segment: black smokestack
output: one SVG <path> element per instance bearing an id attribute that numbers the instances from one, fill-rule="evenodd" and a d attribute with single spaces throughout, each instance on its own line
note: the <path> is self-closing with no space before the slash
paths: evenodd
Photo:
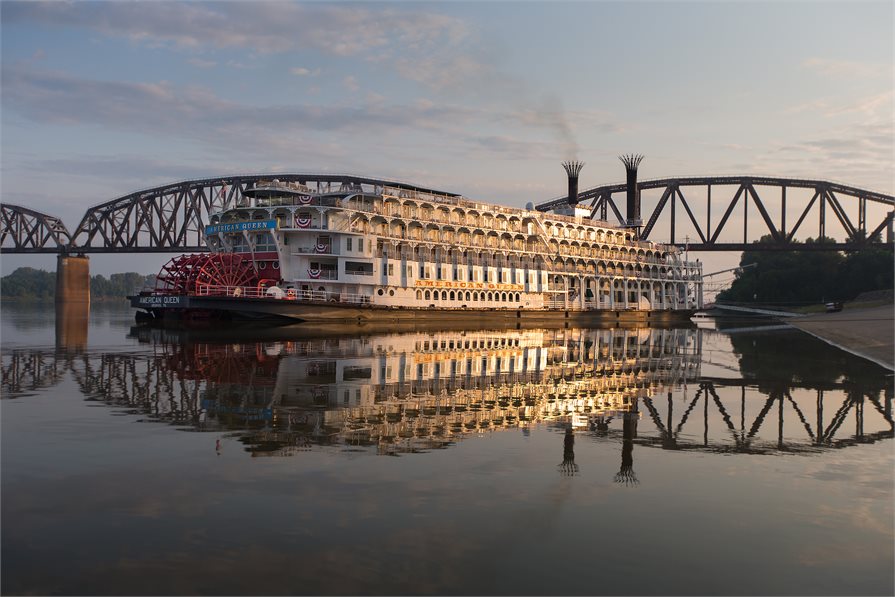
<path id="1" fill-rule="evenodd" d="M 627 177 L 627 209 L 626 213 L 628 226 L 639 226 L 641 221 L 640 206 L 640 199 L 639 190 L 637 186 L 637 170 L 644 156 L 639 154 L 620 155 L 619 158 L 626 167 Z"/>
<path id="2" fill-rule="evenodd" d="M 564 162 L 562 164 L 568 175 L 568 204 L 573 206 L 578 204 L 578 177 L 580 170 L 584 167 L 584 162 L 572 161 Z"/>

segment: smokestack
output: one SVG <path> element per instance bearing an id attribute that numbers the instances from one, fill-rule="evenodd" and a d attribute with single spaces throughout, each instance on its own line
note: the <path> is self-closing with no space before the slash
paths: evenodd
<path id="1" fill-rule="evenodd" d="M 639 154 L 620 155 L 619 158 L 625 166 L 627 174 L 627 225 L 630 227 L 638 227 L 641 225 L 640 200 L 639 190 L 637 184 L 637 173 L 638 167 L 644 156 Z"/>
<path id="2" fill-rule="evenodd" d="M 584 167 L 584 162 L 572 161 L 564 162 L 562 164 L 568 175 L 568 205 L 575 206 L 578 202 L 578 177 L 580 170 Z"/>

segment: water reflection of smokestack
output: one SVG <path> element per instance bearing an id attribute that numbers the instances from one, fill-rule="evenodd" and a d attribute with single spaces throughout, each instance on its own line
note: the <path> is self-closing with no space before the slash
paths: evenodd
<path id="1" fill-rule="evenodd" d="M 567 476 L 573 476 L 577 474 L 580 468 L 574 462 L 574 435 L 570 424 L 565 431 L 563 446 L 563 461 L 558 467 L 562 475 Z"/>
<path id="2" fill-rule="evenodd" d="M 572 206 L 577 205 L 578 201 L 578 177 L 580 172 L 584 165 L 584 162 L 572 161 L 564 162 L 562 164 L 568 175 L 568 196 L 567 198 L 568 204 Z"/>
<path id="3" fill-rule="evenodd" d="M 87 348 L 89 314 L 90 306 L 89 302 L 60 302 L 55 304 L 55 336 L 57 349 L 73 352 L 79 352 Z"/>
<path id="4" fill-rule="evenodd" d="M 633 470 L 633 441 L 636 436 L 638 414 L 635 410 L 634 412 L 625 413 L 623 419 L 623 440 L 621 468 L 614 478 L 615 483 L 623 483 L 626 485 L 637 485 L 639 482 Z"/>

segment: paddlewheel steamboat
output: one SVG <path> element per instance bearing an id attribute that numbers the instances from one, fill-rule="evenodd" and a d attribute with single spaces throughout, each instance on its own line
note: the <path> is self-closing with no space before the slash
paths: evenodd
<path id="1" fill-rule="evenodd" d="M 602 320 L 653 321 L 687 318 L 702 305 L 702 264 L 685 260 L 678 247 L 637 240 L 635 231 L 592 219 L 589 211 L 572 201 L 549 212 L 487 204 L 449 193 L 401 183 L 346 176 L 338 182 L 310 186 L 297 179 L 271 178 L 244 189 L 212 214 L 204 231 L 209 253 L 176 256 L 158 274 L 155 288 L 130 298 L 142 317 L 157 319 L 212 318 L 285 318 L 297 321 L 357 322 L 376 318 L 395 321 L 472 320 Z"/>

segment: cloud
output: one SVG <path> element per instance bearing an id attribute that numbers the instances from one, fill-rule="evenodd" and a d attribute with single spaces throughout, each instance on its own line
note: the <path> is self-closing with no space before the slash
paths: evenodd
<path id="1" fill-rule="evenodd" d="M 292 67 L 289 72 L 296 76 L 318 76 L 322 70 L 318 68 L 313 70 L 303 67 Z"/>
<path id="2" fill-rule="evenodd" d="M 347 89 L 348 91 L 353 93 L 357 92 L 360 88 L 356 78 L 353 76 L 346 76 L 342 82 L 343 87 Z"/>
<path id="3" fill-rule="evenodd" d="M 10 3 L 2 13 L 3 23 L 29 22 L 49 26 L 82 28 L 110 37 L 125 38 L 150 48 L 169 48 L 180 51 L 209 53 L 214 50 L 243 49 L 251 56 L 312 49 L 324 55 L 355 59 L 396 74 L 438 93 L 443 102 L 468 97 L 516 112 L 527 111 L 525 126 L 537 126 L 551 134 L 563 158 L 576 158 L 580 150 L 575 131 L 583 123 L 571 119 L 559 97 L 531 86 L 520 77 L 501 72 L 487 41 L 480 39 L 475 28 L 459 18 L 426 10 L 359 5 L 273 2 L 168 3 L 145 2 L 125 3 L 33 3 Z M 319 72 L 299 65 L 289 71 L 296 76 L 313 76 Z M 248 68 L 252 65 L 230 60 L 223 63 L 232 68 Z M 352 92 L 359 91 L 355 81 L 347 79 L 342 83 Z M 611 126 L 602 132 L 616 131 Z"/>
<path id="4" fill-rule="evenodd" d="M 887 74 L 891 75 L 888 67 L 884 65 L 875 63 L 815 58 L 811 58 L 802 62 L 802 67 L 827 77 L 836 78 L 846 78 L 850 79 L 859 78 L 869 78 L 883 76 Z"/>
<path id="5" fill-rule="evenodd" d="M 836 127 L 819 134 L 791 143 L 779 142 L 770 144 L 764 152 L 757 154 L 751 164 L 747 165 L 749 171 L 756 173 L 776 174 L 783 173 L 789 177 L 802 177 L 838 181 L 853 185 L 856 180 L 861 181 L 871 190 L 892 194 L 895 175 L 891 158 L 895 150 L 895 126 L 890 119 L 880 121 Z"/>
<path id="6" fill-rule="evenodd" d="M 29 2 L 5 4 L 2 16 L 4 24 L 28 22 L 54 26 L 84 28 L 112 37 L 122 37 L 153 47 L 168 46 L 184 50 L 207 48 L 241 48 L 260 53 L 275 53 L 302 48 L 313 48 L 328 54 L 342 56 L 374 55 L 379 58 L 406 51 L 419 52 L 445 43 L 456 44 L 466 37 L 466 27 L 461 20 L 440 14 L 389 9 L 375 11 L 355 6 L 276 2 L 224 3 L 178 2 L 92 3 Z"/>
<path id="7" fill-rule="evenodd" d="M 45 72 L 9 67 L 3 71 L 3 99 L 7 107 L 16 110 L 34 121 L 76 124 L 92 124 L 119 130 L 201 136 L 210 130 L 215 136 L 223 129 L 245 129 L 246 133 L 262 134 L 266 131 L 301 129 L 325 131 L 359 126 L 435 126 L 444 119 L 463 121 L 472 111 L 445 105 L 370 105 L 346 106 L 324 105 L 271 105 L 260 111 L 255 107 L 222 99 L 207 89 L 198 87 L 176 87 L 166 82 L 148 83 L 113 82 L 76 78 L 64 73 Z M 357 84 L 350 76 L 344 83 L 350 87 Z"/>
<path id="8" fill-rule="evenodd" d="M 189 64 L 198 68 L 212 68 L 216 66 L 218 62 L 211 60 L 207 60 L 199 58 L 194 57 L 189 59 L 188 62 Z"/>

